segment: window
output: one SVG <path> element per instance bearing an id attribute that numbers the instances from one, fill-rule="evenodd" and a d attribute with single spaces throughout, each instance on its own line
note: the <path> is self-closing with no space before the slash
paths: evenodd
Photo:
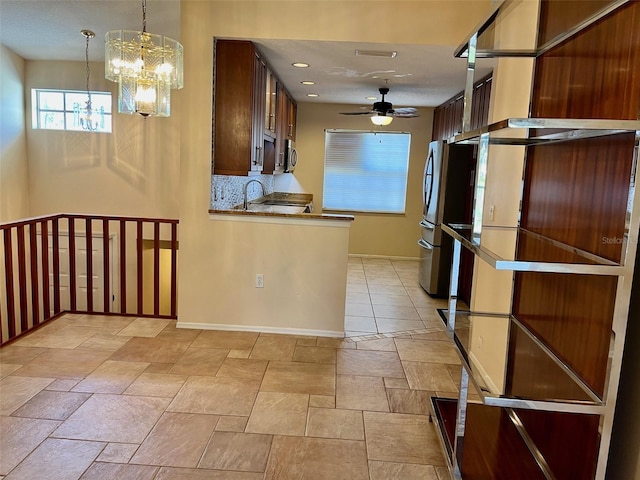
<path id="1" fill-rule="evenodd" d="M 54 90 L 32 89 L 32 123 L 34 129 L 105 132 L 110 133 L 112 129 L 111 92 L 91 92 L 92 114 L 91 122 L 87 122 L 86 113 L 87 91 Z"/>
<path id="2" fill-rule="evenodd" d="M 411 137 L 410 133 L 388 132 L 372 132 L 337 130 L 327 130 L 325 134 L 325 150 L 323 196 L 323 209 L 330 210 L 383 213 L 404 213 L 405 207 L 410 144 Z"/>

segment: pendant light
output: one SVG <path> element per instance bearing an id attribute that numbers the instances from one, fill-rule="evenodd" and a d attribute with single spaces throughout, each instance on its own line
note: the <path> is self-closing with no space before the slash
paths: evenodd
<path id="1" fill-rule="evenodd" d="M 86 83 L 87 99 L 85 109 L 84 116 L 79 116 L 78 121 L 83 130 L 96 131 L 100 125 L 98 120 L 94 114 L 92 107 L 90 84 L 90 75 L 89 52 L 89 40 L 96 35 L 92 31 L 84 29 L 80 33 L 86 38 L 85 51 L 86 77 Z"/>
<path id="2" fill-rule="evenodd" d="M 118 83 L 118 113 L 139 114 L 144 117 L 153 116 L 166 117 L 170 116 L 170 89 L 181 89 L 183 85 L 183 47 L 179 42 L 163 35 L 150 34 L 146 30 L 146 0 L 142 0 L 142 31 L 118 30 L 108 31 L 105 37 L 105 78 Z"/>

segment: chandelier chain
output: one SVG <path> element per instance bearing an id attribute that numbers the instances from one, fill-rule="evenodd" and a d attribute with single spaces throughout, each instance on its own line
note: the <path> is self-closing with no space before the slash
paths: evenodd
<path id="1" fill-rule="evenodd" d="M 91 36 L 86 34 L 86 46 L 85 50 L 86 70 L 86 86 L 88 98 L 88 108 L 92 107 L 91 106 L 90 80 L 90 75 L 89 52 L 89 43 Z"/>
<path id="2" fill-rule="evenodd" d="M 143 27 L 142 32 L 145 33 L 146 33 L 146 0 L 142 0 L 142 11 L 143 23 Z"/>

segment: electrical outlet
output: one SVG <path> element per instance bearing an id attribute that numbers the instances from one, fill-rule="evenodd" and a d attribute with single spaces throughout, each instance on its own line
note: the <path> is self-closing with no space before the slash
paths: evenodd
<path id="1" fill-rule="evenodd" d="M 495 206 L 496 205 L 491 205 L 489 209 L 489 214 L 491 222 L 492 221 L 494 220 Z"/>
<path id="2" fill-rule="evenodd" d="M 255 285 L 256 288 L 263 288 L 264 286 L 264 275 L 262 274 L 256 274 Z"/>

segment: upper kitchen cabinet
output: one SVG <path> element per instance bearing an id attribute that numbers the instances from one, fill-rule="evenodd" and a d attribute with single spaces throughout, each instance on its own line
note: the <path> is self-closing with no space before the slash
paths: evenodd
<path id="1" fill-rule="evenodd" d="M 285 156 L 285 152 L 287 148 L 287 140 L 295 141 L 295 133 L 297 106 L 295 101 L 289 94 L 280 81 L 277 86 L 276 143 L 276 151 L 275 172 L 278 173 L 284 172 Z"/>
<path id="2" fill-rule="evenodd" d="M 247 175 L 251 173 L 262 173 L 265 157 L 265 137 L 266 105 L 265 96 L 267 80 L 267 67 L 254 45 L 248 41 L 224 40 L 217 39 L 215 45 L 214 100 L 213 124 L 214 122 L 213 167 L 214 174 L 233 175 Z"/>

